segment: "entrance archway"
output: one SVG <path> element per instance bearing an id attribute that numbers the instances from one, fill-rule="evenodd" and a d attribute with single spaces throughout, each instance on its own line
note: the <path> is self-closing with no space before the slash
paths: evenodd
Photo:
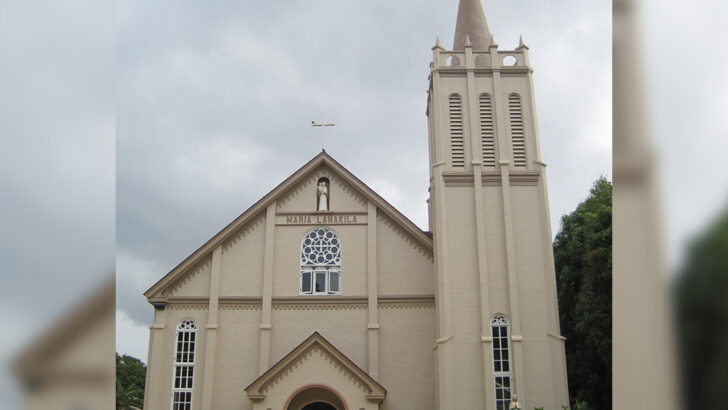
<path id="1" fill-rule="evenodd" d="M 305 386 L 299 389 L 290 396 L 284 410 L 349 410 L 344 400 L 337 391 L 327 386 L 319 385 Z"/>

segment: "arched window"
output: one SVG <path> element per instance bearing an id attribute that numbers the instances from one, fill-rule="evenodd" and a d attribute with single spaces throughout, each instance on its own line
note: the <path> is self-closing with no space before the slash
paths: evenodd
<path id="1" fill-rule="evenodd" d="M 495 153 L 494 128 L 491 95 L 484 93 L 479 96 L 479 103 L 480 125 L 482 150 L 483 166 L 488 167 L 495 167 Z"/>
<path id="2" fill-rule="evenodd" d="M 509 95 L 508 104 L 510 117 L 513 164 L 516 167 L 527 167 L 526 156 L 525 137 L 521 99 L 520 95 L 513 93 Z"/>
<path id="3" fill-rule="evenodd" d="M 192 406 L 192 398 L 194 375 L 195 353 L 197 326 L 193 320 L 189 319 L 184 319 L 178 325 L 176 331 L 176 338 L 173 380 L 171 410 L 191 410 Z"/>
<path id="4" fill-rule="evenodd" d="M 490 320 L 493 349 L 493 370 L 495 390 L 495 398 L 496 410 L 507 410 L 511 400 L 513 389 L 513 384 L 511 366 L 511 360 L 509 337 L 509 320 L 502 314 L 497 314 Z"/>
<path id="5" fill-rule="evenodd" d="M 451 94 L 449 97 L 449 109 L 451 144 L 451 152 L 452 166 L 462 168 L 465 162 L 464 151 L 463 126 L 462 101 L 461 96 L 457 94 Z"/>
<path id="6" fill-rule="evenodd" d="M 317 227 L 306 233 L 301 244 L 300 294 L 341 294 L 341 242 L 337 234 L 329 228 Z"/>

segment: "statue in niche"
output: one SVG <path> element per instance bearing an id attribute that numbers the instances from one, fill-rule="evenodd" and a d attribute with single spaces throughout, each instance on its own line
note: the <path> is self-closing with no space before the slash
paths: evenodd
<path id="1" fill-rule="evenodd" d="M 328 180 L 322 178 L 319 180 L 317 188 L 318 201 L 317 202 L 317 211 L 329 211 L 328 203 L 329 193 L 328 184 Z"/>

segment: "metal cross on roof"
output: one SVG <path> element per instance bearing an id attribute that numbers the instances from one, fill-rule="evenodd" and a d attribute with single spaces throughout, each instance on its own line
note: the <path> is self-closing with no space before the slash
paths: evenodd
<path id="1" fill-rule="evenodd" d="M 325 131 L 326 127 L 332 127 L 336 125 L 333 123 L 327 123 L 325 114 L 322 114 L 322 121 L 319 123 L 312 121 L 312 126 L 317 127 L 321 127 L 322 130 L 321 135 L 321 140 L 322 150 L 325 151 Z"/>

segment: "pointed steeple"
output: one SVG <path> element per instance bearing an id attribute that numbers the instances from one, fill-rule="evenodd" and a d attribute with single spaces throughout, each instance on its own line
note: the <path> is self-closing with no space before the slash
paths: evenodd
<path id="1" fill-rule="evenodd" d="M 491 42 L 490 38 L 491 36 L 480 0 L 460 0 L 457 19 L 453 49 L 455 51 L 463 51 L 466 43 L 466 37 L 469 37 L 473 47 L 473 51 L 487 51 Z"/>

